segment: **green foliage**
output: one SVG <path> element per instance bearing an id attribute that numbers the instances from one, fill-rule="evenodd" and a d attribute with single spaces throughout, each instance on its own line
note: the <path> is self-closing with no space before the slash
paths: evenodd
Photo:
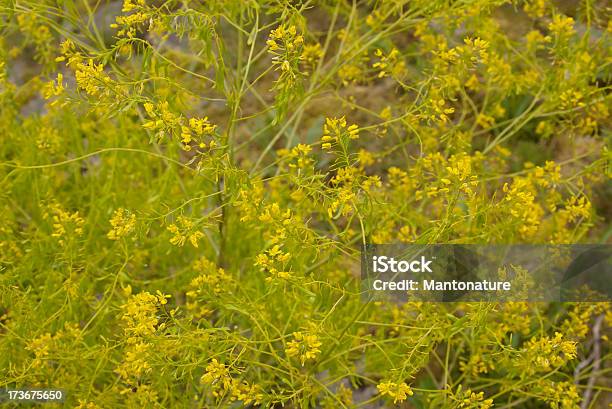
<path id="1" fill-rule="evenodd" d="M 379 405 L 425 408 L 559 408 L 602 407 L 610 388 L 607 334 L 612 318 L 609 304 L 501 304 L 365 303 L 359 293 L 359 248 L 366 243 L 571 243 L 604 241 L 610 236 L 609 25 L 606 2 L 486 1 L 237 1 L 20 1 L 0 4 L 0 213 L 0 388 L 63 388 L 68 408 L 219 407 L 369 408 Z"/>

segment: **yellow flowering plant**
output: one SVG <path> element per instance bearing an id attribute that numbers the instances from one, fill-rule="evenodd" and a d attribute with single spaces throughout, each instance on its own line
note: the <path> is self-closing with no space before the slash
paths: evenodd
<path id="1" fill-rule="evenodd" d="M 604 1 L 485 0 L 303 1 L 234 0 L 92 1 L 17 0 L 0 3 L 0 328 L 0 390 L 61 389 L 65 399 L 47 406 L 79 408 L 477 408 L 558 409 L 603 408 L 609 403 L 612 311 L 609 303 L 511 302 L 395 303 L 364 300 L 359 282 L 360 250 L 366 244 L 556 244 L 611 242 L 610 36 L 609 5 Z"/>

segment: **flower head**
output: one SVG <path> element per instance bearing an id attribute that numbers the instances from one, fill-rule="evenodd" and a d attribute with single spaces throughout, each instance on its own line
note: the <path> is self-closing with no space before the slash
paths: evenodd
<path id="1" fill-rule="evenodd" d="M 407 399 L 408 396 L 412 396 L 414 393 L 409 385 L 404 382 L 398 383 L 387 381 L 376 385 L 380 395 L 387 395 L 393 399 L 394 403 L 401 402 Z"/>
<path id="2" fill-rule="evenodd" d="M 131 213 L 127 210 L 122 208 L 118 208 L 113 214 L 110 220 L 110 224 L 112 225 L 112 229 L 107 233 L 107 237 L 111 240 L 117 240 L 130 234 L 134 229 L 136 221 L 135 215 Z"/>
<path id="3" fill-rule="evenodd" d="M 288 356 L 294 357 L 298 357 L 303 367 L 306 361 L 313 360 L 319 355 L 321 351 L 320 348 L 322 344 L 317 335 L 300 332 L 293 332 L 293 340 L 289 341 L 285 350 Z"/>

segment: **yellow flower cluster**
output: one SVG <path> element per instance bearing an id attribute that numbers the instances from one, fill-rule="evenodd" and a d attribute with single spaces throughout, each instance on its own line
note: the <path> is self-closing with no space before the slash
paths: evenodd
<path id="1" fill-rule="evenodd" d="M 168 135 L 172 135 L 173 129 L 180 125 L 180 117 L 171 111 L 169 107 L 169 104 L 166 100 L 155 104 L 148 102 L 143 105 L 146 112 L 150 119 L 142 125 L 145 129 L 156 132 L 157 138 L 161 140 Z"/>
<path id="2" fill-rule="evenodd" d="M 44 151 L 54 154 L 58 153 L 61 149 L 61 145 L 62 139 L 60 134 L 58 130 L 49 124 L 43 123 L 36 138 L 36 147 Z"/>
<path id="3" fill-rule="evenodd" d="M 440 177 L 441 187 L 433 186 L 427 189 L 427 196 L 433 196 L 439 193 L 449 192 L 449 186 L 454 186 L 467 195 L 470 196 L 474 194 L 473 187 L 478 185 L 477 177 L 473 175 L 471 167 L 472 159 L 469 155 L 452 155 L 448 160 L 445 170 L 448 172 L 446 177 Z"/>
<path id="4" fill-rule="evenodd" d="M 548 25 L 548 29 L 555 35 L 562 38 L 571 36 L 574 32 L 574 19 L 560 14 L 555 14 L 553 17 L 552 22 Z"/>
<path id="5" fill-rule="evenodd" d="M 269 275 L 265 280 L 270 281 L 276 278 L 287 279 L 291 277 L 291 272 L 286 269 L 287 262 L 291 259 L 291 254 L 288 252 L 283 252 L 281 248 L 282 245 L 276 244 L 274 246 L 262 253 L 256 256 L 254 265 L 259 267 L 261 271 L 268 273 Z"/>
<path id="6" fill-rule="evenodd" d="M 124 353 L 124 358 L 120 365 L 114 371 L 129 385 L 136 384 L 137 380 L 150 373 L 152 369 L 147 359 L 152 349 L 152 344 L 145 342 L 136 342 L 133 338 L 134 342 L 127 347 Z"/>
<path id="7" fill-rule="evenodd" d="M 202 273 L 190 282 L 190 286 L 193 290 L 187 293 L 188 297 L 195 298 L 207 291 L 212 291 L 212 293 L 217 294 L 229 289 L 230 284 L 233 280 L 232 276 L 222 268 L 216 266 L 216 264 L 205 258 L 200 258 L 192 264 L 193 270 Z"/>
<path id="8" fill-rule="evenodd" d="M 74 408 L 77 409 L 101 409 L 101 407 L 94 403 L 94 402 L 81 399 L 78 400 L 78 405 Z"/>
<path id="9" fill-rule="evenodd" d="M 297 357 L 300 361 L 302 366 L 305 366 L 306 361 L 315 360 L 321 352 L 322 343 L 317 335 L 298 331 L 292 334 L 293 339 L 287 343 L 285 351 L 289 357 Z"/>
<path id="10" fill-rule="evenodd" d="M 471 354 L 467 360 L 460 361 L 459 367 L 462 372 L 466 372 L 470 374 L 474 377 L 487 373 L 495 367 L 491 361 L 493 358 L 481 352 L 477 351 L 471 351 Z"/>
<path id="11" fill-rule="evenodd" d="M 25 349 L 34 353 L 35 357 L 31 364 L 35 367 L 39 367 L 42 366 L 44 361 L 48 356 L 53 343 L 53 337 L 50 333 L 46 333 L 29 341 Z"/>
<path id="12" fill-rule="evenodd" d="M 315 43 L 313 44 L 308 44 L 303 47 L 301 58 L 306 66 L 312 68 L 316 66 L 320 60 L 323 55 L 323 51 L 320 43 Z"/>
<path id="13" fill-rule="evenodd" d="M 462 386 L 459 385 L 456 392 L 453 394 L 452 398 L 454 402 L 452 408 L 457 409 L 490 409 L 493 405 L 493 399 L 484 399 L 484 392 L 475 392 L 470 389 L 462 390 Z"/>
<path id="14" fill-rule="evenodd" d="M 348 62 L 340 67 L 337 74 L 342 84 L 345 86 L 352 84 L 366 81 L 366 72 L 367 68 L 366 63 L 370 59 L 365 57 L 355 62 Z"/>
<path id="15" fill-rule="evenodd" d="M 291 209 L 281 209 L 278 203 L 275 202 L 265 205 L 259 212 L 257 219 L 258 220 L 267 226 L 264 236 L 272 245 L 280 244 L 281 246 L 287 237 L 290 231 L 294 233 L 300 229 L 300 220 L 292 213 Z"/>
<path id="16" fill-rule="evenodd" d="M 284 117 L 290 101 L 302 92 L 302 79 L 303 75 L 300 71 L 300 62 L 304 59 L 303 55 L 304 37 L 298 33 L 295 25 L 281 25 L 271 31 L 267 43 L 267 50 L 272 56 L 272 64 L 275 70 L 280 72 L 278 78 L 274 83 L 273 89 L 277 92 L 276 97 L 277 114 L 276 119 Z"/>
<path id="17" fill-rule="evenodd" d="M 58 347 L 62 345 L 65 342 L 78 342 L 82 340 L 82 334 L 78 324 L 66 322 L 62 329 L 53 334 L 48 332 L 33 338 L 28 341 L 25 347 L 26 350 L 33 353 L 34 357 L 30 364 L 34 368 L 40 368 L 47 365 L 51 368 L 53 364 L 52 362 L 48 362 L 52 356 L 52 354 L 58 352 Z"/>
<path id="18" fill-rule="evenodd" d="M 449 115 L 455 112 L 455 108 L 447 105 L 447 101 L 443 98 L 438 96 L 436 92 L 434 92 L 425 105 L 418 114 L 418 118 L 425 121 L 434 123 L 445 124 L 450 121 Z"/>
<path id="19" fill-rule="evenodd" d="M 113 214 L 110 220 L 110 222 L 112 229 L 107 233 L 107 237 L 111 240 L 119 240 L 119 239 L 127 236 L 134 230 L 136 222 L 136 217 L 134 214 L 123 208 L 118 208 Z"/>
<path id="20" fill-rule="evenodd" d="M 343 116 L 339 118 L 326 118 L 323 130 L 323 135 L 321 139 L 322 145 L 322 149 L 327 150 L 331 150 L 333 145 L 340 144 L 345 150 L 346 148 L 347 139 L 359 139 L 359 127 L 355 124 L 347 125 L 346 118 Z"/>
<path id="21" fill-rule="evenodd" d="M 556 332 L 554 337 L 544 337 L 531 339 L 527 342 L 522 350 L 517 364 L 521 366 L 526 373 L 532 374 L 540 372 L 546 372 L 562 366 L 570 360 L 574 359 L 577 353 L 576 346 L 576 342 L 565 339 L 563 334 Z"/>
<path id="22" fill-rule="evenodd" d="M 578 90 L 570 89 L 563 92 L 559 95 L 560 105 L 560 109 L 569 109 L 583 107 L 586 105 L 584 101 L 584 96 L 582 92 Z"/>
<path id="23" fill-rule="evenodd" d="M 113 89 L 113 81 L 104 71 L 104 66 L 101 64 L 95 64 L 92 59 L 89 59 L 87 63 L 80 62 L 76 63 L 76 67 L 75 76 L 78 87 L 84 90 L 89 95 L 93 97 L 98 97 L 102 95 L 109 95 L 111 90 Z"/>
<path id="24" fill-rule="evenodd" d="M 131 295 L 127 302 L 121 306 L 123 313 L 121 319 L 124 329 L 124 334 L 127 344 L 124 350 L 124 357 L 115 370 L 125 385 L 121 393 L 128 393 L 137 385 L 141 400 L 145 394 L 149 399 L 156 399 L 156 392 L 148 388 L 144 381 L 145 377 L 153 371 L 149 361 L 154 346 L 151 340 L 156 333 L 165 329 L 165 323 L 161 322 L 157 312 L 167 303 L 167 299 L 171 297 L 158 291 L 155 296 L 147 292 L 142 292 L 135 295 Z M 127 294 L 131 294 L 131 288 L 129 285 L 125 290 Z"/>
<path id="25" fill-rule="evenodd" d="M 50 81 L 43 86 L 42 94 L 45 99 L 50 99 L 54 97 L 60 96 L 65 91 L 64 82 L 63 84 L 64 77 L 62 73 L 57 73 L 57 76 L 55 80 Z"/>
<path id="26" fill-rule="evenodd" d="M 207 300 L 213 293 L 215 297 L 225 291 L 229 291 L 232 287 L 234 280 L 231 274 L 227 273 L 223 268 L 218 267 L 212 262 L 205 258 L 202 258 L 195 261 L 192 266 L 194 271 L 200 274 L 192 279 L 186 292 L 186 308 L 192 315 L 195 321 L 208 318 L 213 313 L 213 308 Z"/>
<path id="27" fill-rule="evenodd" d="M 42 380 L 60 381 L 67 392 L 66 405 L 88 408 L 211 407 L 293 407 L 420 406 L 454 409 L 497 407 L 548 407 L 562 409 L 600 405 L 606 393 L 585 393 L 590 379 L 601 385 L 611 355 L 602 347 L 600 365 L 576 365 L 579 350 L 587 361 L 590 345 L 604 345 L 612 314 L 607 303 L 409 303 L 363 302 L 358 271 L 360 245 L 391 243 L 565 243 L 606 241 L 606 186 L 612 173 L 612 158 L 606 138 L 609 132 L 608 42 L 612 29 L 599 0 L 551 2 L 542 0 L 292 2 L 223 0 L 210 2 L 126 0 L 106 2 L 20 0 L 7 2 L 0 41 L 0 257 L 0 328 L 3 344 L 18 346 L 0 361 L 0 370 L 7 385 L 41 385 Z M 515 264 L 497 271 L 521 299 L 547 284 L 534 281 L 532 271 Z M 59 336 L 59 325 L 68 319 L 80 322 L 73 336 Z M 571 253 L 559 250 L 550 267 L 560 269 Z M 176 295 L 179 309 L 169 311 L 166 293 Z M 579 288 L 580 296 L 588 298 L 594 289 Z"/>
<path id="28" fill-rule="evenodd" d="M 445 40 L 438 43 L 438 49 L 433 53 L 446 64 L 456 64 L 463 63 L 464 68 L 472 68 L 478 63 L 487 64 L 489 57 L 488 51 L 490 43 L 478 37 L 475 38 L 467 37 L 463 39 L 464 44 L 449 49 Z"/>
<path id="29" fill-rule="evenodd" d="M 241 215 L 240 221 L 242 222 L 253 221 L 257 219 L 261 204 L 263 200 L 263 186 L 260 181 L 250 186 L 239 191 L 238 200 L 235 201 L 234 206 L 238 208 Z"/>
<path id="30" fill-rule="evenodd" d="M 577 221 L 580 218 L 589 219 L 591 210 L 591 204 L 585 196 L 571 196 L 564 202 L 564 208 L 559 211 L 561 218 L 566 222 L 572 223 Z"/>
<path id="31" fill-rule="evenodd" d="M 219 363 L 217 359 L 213 358 L 210 363 L 206 367 L 206 371 L 201 378 L 201 382 L 207 384 L 215 384 L 223 389 L 228 389 L 231 385 L 231 378 L 229 374 L 229 370 L 225 364 Z"/>
<path id="32" fill-rule="evenodd" d="M 168 101 L 162 101 L 155 104 L 151 102 L 146 102 L 143 106 L 149 119 L 143 123 L 143 127 L 148 130 L 154 132 L 157 139 L 161 140 L 167 137 L 175 137 L 179 140 L 181 148 L 186 151 L 191 151 L 194 146 L 200 149 L 212 149 L 218 146 L 215 137 L 217 126 L 211 123 L 207 117 L 200 118 L 194 117 L 186 119 L 181 116 L 174 113 L 171 109 Z"/>
<path id="33" fill-rule="evenodd" d="M 122 11 L 124 13 L 131 13 L 131 14 L 116 16 L 115 18 L 115 22 L 109 26 L 114 29 L 122 28 L 116 32 L 117 37 L 123 37 L 132 38 L 136 36 L 138 27 L 141 24 L 151 19 L 151 15 L 146 10 L 144 6 L 146 5 L 145 0 L 136 0 L 136 4 L 132 0 L 124 0 Z"/>
<path id="34" fill-rule="evenodd" d="M 216 125 L 211 124 L 208 119 L 208 117 L 202 118 L 190 118 L 187 125 L 181 125 L 181 136 L 182 148 L 187 151 L 191 151 L 191 145 L 194 141 L 198 147 L 202 149 L 207 148 L 212 149 L 216 146 L 216 142 L 213 140 L 209 142 L 208 146 L 202 138 L 206 136 L 212 136 L 216 129 Z"/>
<path id="35" fill-rule="evenodd" d="M 80 216 L 79 211 L 70 212 L 65 210 L 57 203 L 51 203 L 44 215 L 47 218 L 51 217 L 53 231 L 50 236 L 57 238 L 60 245 L 65 245 L 69 241 L 83 234 L 83 227 L 86 221 Z"/>
<path id="36" fill-rule="evenodd" d="M 339 402 L 347 408 L 354 408 L 353 393 L 351 389 L 343 384 L 340 384 L 335 393 L 335 395 L 326 396 L 321 403 L 323 409 L 337 409 Z"/>
<path id="37" fill-rule="evenodd" d="M 270 32 L 269 40 L 267 40 L 268 50 L 274 56 L 272 60 L 274 65 L 283 72 L 295 77 L 297 71 L 296 66 L 297 62 L 302 58 L 302 50 L 304 42 L 303 36 L 297 33 L 297 28 L 293 25 L 287 27 L 281 25 Z"/>
<path id="38" fill-rule="evenodd" d="M 206 367 L 204 375 L 200 378 L 202 383 L 211 387 L 213 396 L 220 398 L 229 395 L 229 401 L 241 401 L 243 405 L 260 405 L 263 395 L 259 386 L 233 378 L 229 368 L 225 364 L 221 363 L 214 357 Z"/>
<path id="39" fill-rule="evenodd" d="M 342 160 L 347 166 L 337 168 L 336 175 L 331 178 L 330 198 L 331 202 L 327 208 L 327 213 L 330 218 L 335 218 L 351 214 L 357 204 L 363 200 L 367 200 L 367 197 L 373 189 L 382 187 L 382 183 L 379 175 L 367 176 L 362 166 L 356 167 L 350 163 L 351 158 L 347 154 Z"/>
<path id="40" fill-rule="evenodd" d="M 67 60 L 66 64 L 68 67 L 75 68 L 77 64 L 83 62 L 83 57 L 81 53 L 77 51 L 75 43 L 69 38 L 61 42 L 59 49 L 60 49 L 60 55 L 55 58 L 55 62 L 62 62 Z"/>
<path id="41" fill-rule="evenodd" d="M 34 45 L 35 51 L 35 59 L 43 64 L 48 62 L 52 59 L 54 35 L 49 25 L 35 13 L 19 13 L 16 19 L 20 31 L 25 37 L 25 43 Z"/>
<path id="42" fill-rule="evenodd" d="M 193 221 L 184 216 L 178 216 L 176 223 L 173 223 L 167 226 L 167 230 L 174 235 L 170 239 L 170 243 L 177 246 L 182 247 L 188 239 L 193 247 L 197 248 L 199 246 L 198 242 L 204 236 L 204 232 L 200 231 Z"/>
<path id="43" fill-rule="evenodd" d="M 529 0 L 525 2 L 523 7 L 524 11 L 530 16 L 536 18 L 543 17 L 546 13 L 548 2 L 545 0 Z"/>
<path id="44" fill-rule="evenodd" d="M 563 322 L 559 330 L 569 338 L 574 339 L 583 339 L 587 336 L 591 329 L 591 317 L 606 313 L 612 315 L 611 309 L 607 309 L 605 303 L 575 303 L 575 304 L 568 306 L 568 317 Z"/>
<path id="45" fill-rule="evenodd" d="M 377 49 L 374 55 L 380 59 L 371 66 L 378 71 L 377 78 L 383 78 L 388 76 L 401 77 L 406 72 L 405 62 L 400 59 L 399 49 L 393 48 L 386 56 L 382 49 Z"/>
<path id="46" fill-rule="evenodd" d="M 491 52 L 489 55 L 486 72 L 488 75 L 489 79 L 508 92 L 513 91 L 520 84 L 518 83 L 513 85 L 512 81 L 516 78 L 512 71 L 512 67 L 505 58 L 495 52 Z"/>
<path id="47" fill-rule="evenodd" d="M 157 312 L 160 307 L 167 304 L 167 299 L 171 297 L 158 291 L 155 295 L 146 292 L 142 292 L 135 295 L 131 295 L 129 301 L 121 306 L 123 313 L 121 320 L 124 324 L 124 330 L 127 336 L 128 343 L 130 342 L 153 335 L 158 330 L 163 329 L 164 324 L 158 325 L 158 319 Z M 131 293 L 131 287 L 128 287 L 126 291 Z"/>
<path id="48" fill-rule="evenodd" d="M 475 38 L 465 37 L 464 42 L 465 46 L 461 48 L 461 53 L 469 59 L 472 63 L 481 62 L 486 63 L 488 59 L 489 42 L 477 37 Z"/>
<path id="49" fill-rule="evenodd" d="M 313 148 L 309 145 L 303 144 L 298 144 L 290 150 L 279 150 L 278 155 L 289 162 L 288 166 L 292 169 L 299 170 L 297 171 L 303 170 L 311 166 L 315 162 L 309 155 Z"/>
<path id="50" fill-rule="evenodd" d="M 530 181 L 524 178 L 516 178 L 512 183 L 512 185 L 504 184 L 502 192 L 506 193 L 505 199 L 510 205 L 510 214 L 515 220 L 520 221 L 518 229 L 520 234 L 524 237 L 532 236 L 537 230 L 540 224 L 543 211 L 540 205 L 536 202 L 534 189 Z"/>
<path id="51" fill-rule="evenodd" d="M 390 381 L 385 381 L 387 382 L 382 382 L 377 385 L 377 389 L 382 396 L 386 395 L 392 398 L 394 403 L 401 402 L 405 401 L 408 396 L 412 396 L 414 393 L 409 385 L 404 382 L 398 383 Z"/>
<path id="52" fill-rule="evenodd" d="M 387 171 L 388 180 L 388 184 L 393 188 L 400 191 L 407 193 L 414 185 L 412 181 L 407 172 L 395 166 L 391 166 Z"/>
<path id="53" fill-rule="evenodd" d="M 547 403 L 551 409 L 578 409 L 582 399 L 574 383 L 566 381 L 556 382 L 545 379 L 538 380 L 531 388 L 531 393 L 536 394 L 540 400 Z"/>

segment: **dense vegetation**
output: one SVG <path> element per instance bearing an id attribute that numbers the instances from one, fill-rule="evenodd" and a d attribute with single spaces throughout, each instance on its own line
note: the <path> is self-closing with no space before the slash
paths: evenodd
<path id="1" fill-rule="evenodd" d="M 609 243 L 612 188 L 609 117 L 611 11 L 605 1 L 371 0 L 217 0 L 211 1 L 3 0 L 0 13 L 0 388 L 63 388 L 67 402 L 48 406 L 89 408 L 224 408 L 245 406 L 303 408 L 605 408 L 611 401 L 609 330 L 612 312 L 608 303 L 367 303 L 359 295 L 359 250 L 364 243 Z"/>

